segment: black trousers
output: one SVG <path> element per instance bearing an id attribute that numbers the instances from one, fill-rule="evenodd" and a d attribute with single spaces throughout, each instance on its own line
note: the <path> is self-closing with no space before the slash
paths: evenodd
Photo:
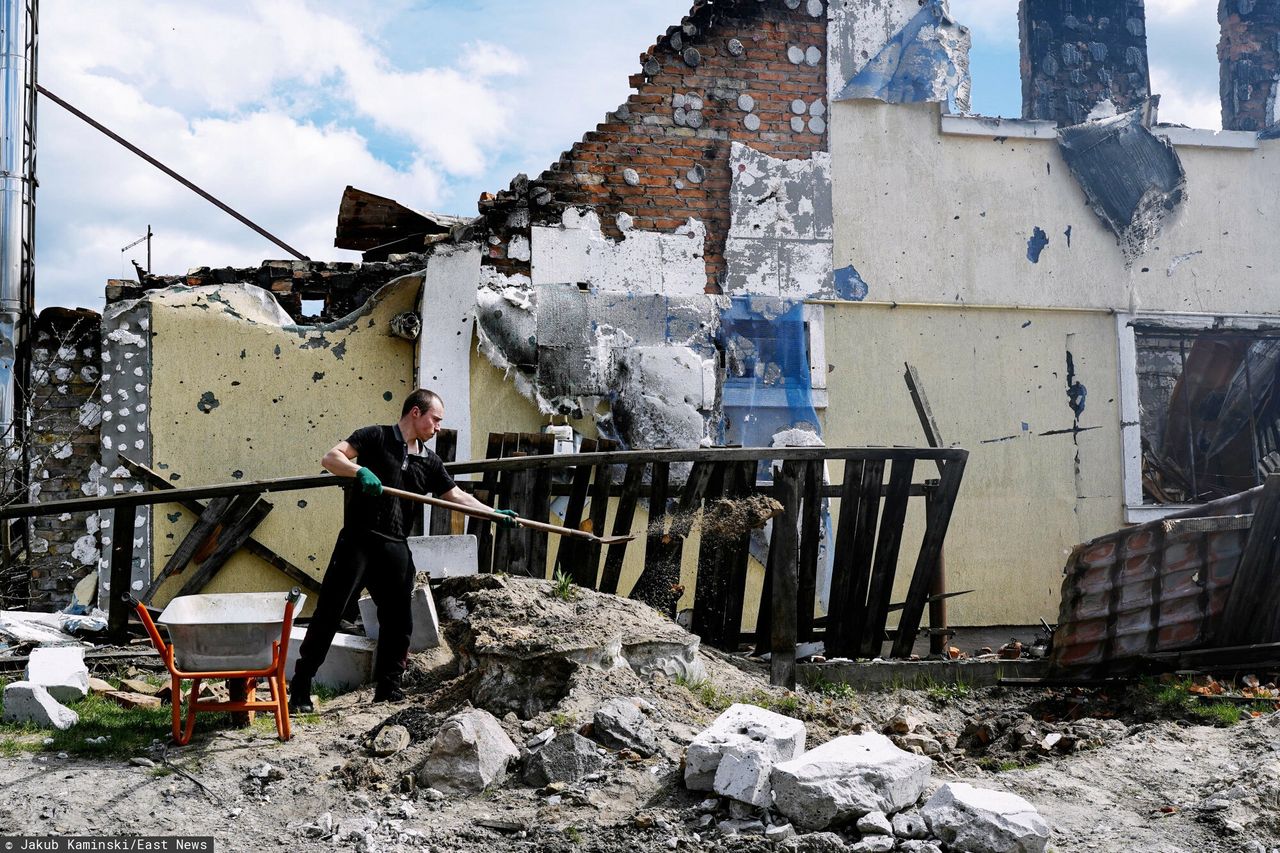
<path id="1" fill-rule="evenodd" d="M 345 528 L 340 533 L 320 588 L 319 601 L 300 648 L 294 676 L 313 677 L 323 663 L 344 613 L 363 588 L 367 588 L 376 606 L 379 625 L 374 676 L 378 684 L 398 681 L 406 667 L 412 629 L 411 601 L 414 577 L 414 571 L 407 542 L 361 532 L 354 532 Z"/>

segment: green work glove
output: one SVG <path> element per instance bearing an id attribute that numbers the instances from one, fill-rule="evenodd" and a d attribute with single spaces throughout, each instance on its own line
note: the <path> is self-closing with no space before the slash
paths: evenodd
<path id="1" fill-rule="evenodd" d="M 366 467 L 361 467 L 357 472 L 355 479 L 362 493 L 367 495 L 374 496 L 380 495 L 384 487 L 376 474 Z"/>
<path id="2" fill-rule="evenodd" d="M 516 520 L 520 517 L 515 511 L 508 509 L 500 509 L 494 511 L 499 515 L 504 517 L 496 522 L 503 528 L 516 528 L 518 525 Z"/>

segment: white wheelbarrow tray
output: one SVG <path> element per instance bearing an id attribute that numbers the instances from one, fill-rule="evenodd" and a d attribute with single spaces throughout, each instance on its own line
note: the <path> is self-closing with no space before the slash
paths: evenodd
<path id="1" fill-rule="evenodd" d="M 272 642 L 280 641 L 288 592 L 203 594 L 177 597 L 169 603 L 156 621 L 167 629 L 174 651 L 176 667 L 187 672 L 218 672 L 262 669 L 272 664 Z M 300 595 L 293 612 L 301 612 L 307 596 Z"/>

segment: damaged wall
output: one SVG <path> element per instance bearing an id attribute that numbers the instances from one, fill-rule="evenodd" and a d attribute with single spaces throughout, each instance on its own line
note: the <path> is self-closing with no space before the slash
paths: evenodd
<path id="1" fill-rule="evenodd" d="M 32 480 L 31 501 L 45 503 L 97 495 L 99 440 L 100 316 L 90 310 L 50 308 L 42 311 L 35 325 L 32 355 L 31 428 Z M 100 555 L 96 513 L 67 513 L 32 518 L 32 552 L 28 588 L 30 610 L 58 610 L 70 603 L 75 583 L 97 568 Z"/>
<path id="2" fill-rule="evenodd" d="M 1261 131 L 1275 124 L 1280 117 L 1276 101 L 1280 93 L 1280 0 L 1219 0 L 1218 11 L 1220 38 L 1218 49 L 1223 128 L 1232 130 Z"/>
<path id="3" fill-rule="evenodd" d="M 104 394 L 104 489 L 117 492 L 139 488 L 113 457 L 116 451 L 131 452 L 175 485 L 198 485 L 319 473 L 322 454 L 361 425 L 396 420 L 404 397 L 414 388 L 414 343 L 390 333 L 391 319 L 418 306 L 422 278 L 408 275 L 386 286 L 360 310 L 338 322 L 322 326 L 296 326 L 263 289 L 244 285 L 159 290 L 136 302 L 113 306 L 103 321 L 107 339 L 114 342 Z M 341 492 L 336 489 L 273 493 L 266 498 L 275 506 L 253 535 L 296 565 L 320 577 L 341 523 Z M 141 513 L 139 535 L 151 530 L 135 560 L 133 587 L 140 590 L 171 555 L 193 523 L 193 515 L 172 504 L 155 507 L 149 526 Z M 207 592 L 288 589 L 289 579 L 242 551 L 218 573 Z M 155 599 L 161 606 L 182 584 L 174 579 L 161 588 Z M 103 531 L 106 550 L 114 531 Z"/>

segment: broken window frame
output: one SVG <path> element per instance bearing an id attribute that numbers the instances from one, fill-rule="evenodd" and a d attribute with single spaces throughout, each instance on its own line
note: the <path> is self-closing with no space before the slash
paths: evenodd
<path id="1" fill-rule="evenodd" d="M 1117 312 L 1118 369 L 1125 519 L 1126 523 L 1140 523 L 1164 518 L 1191 507 L 1202 505 L 1205 501 L 1163 504 L 1144 502 L 1142 455 L 1142 432 L 1136 326 L 1166 330 L 1169 337 L 1193 337 L 1198 334 L 1219 332 L 1228 333 L 1256 332 L 1261 337 L 1280 337 L 1280 317 L 1237 314 L 1164 313 L 1159 312 Z"/>

